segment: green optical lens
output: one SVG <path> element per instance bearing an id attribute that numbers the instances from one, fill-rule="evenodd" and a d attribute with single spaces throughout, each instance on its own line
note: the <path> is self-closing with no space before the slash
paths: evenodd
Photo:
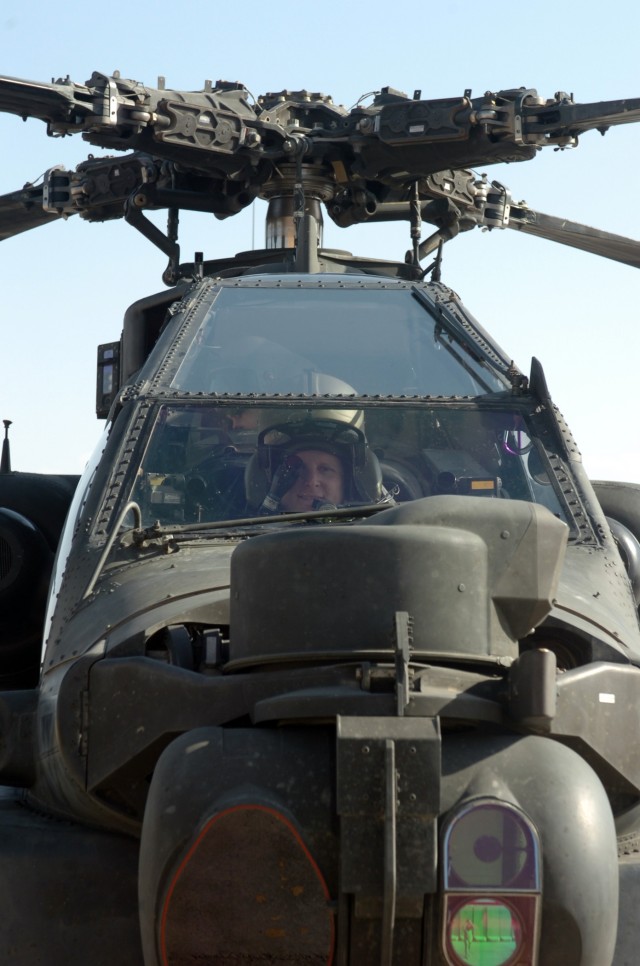
<path id="1" fill-rule="evenodd" d="M 521 945 L 523 932 L 521 923 L 515 912 L 506 905 L 497 901 L 478 899 L 468 901 L 450 910 L 446 928 L 448 949 L 463 966 L 503 966 L 511 962 Z"/>

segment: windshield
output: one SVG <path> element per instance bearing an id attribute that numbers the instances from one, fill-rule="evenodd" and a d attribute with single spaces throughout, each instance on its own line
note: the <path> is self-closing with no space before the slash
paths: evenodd
<path id="1" fill-rule="evenodd" d="M 143 525 L 201 523 L 350 506 L 409 501 L 436 494 L 459 494 L 481 498 L 526 500 L 541 503 L 565 519 L 544 452 L 529 435 L 525 418 L 513 408 L 499 409 L 467 402 L 415 403 L 386 402 L 349 404 L 341 400 L 316 401 L 313 406 L 296 401 L 261 404 L 248 400 L 239 407 L 204 399 L 201 403 L 183 402 L 158 404 L 130 497 L 141 507 Z"/>
<path id="2" fill-rule="evenodd" d="M 190 392 L 223 393 L 352 393 L 356 394 L 474 396 L 506 389 L 490 367 L 452 338 L 449 330 L 428 311 L 429 302 L 417 297 L 410 287 L 388 288 L 350 288 L 336 288 L 221 287 L 199 328 L 172 381 L 172 388 Z"/>

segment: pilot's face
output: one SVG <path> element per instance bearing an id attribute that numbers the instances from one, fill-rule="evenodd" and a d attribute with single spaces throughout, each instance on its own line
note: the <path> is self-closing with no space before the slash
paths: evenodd
<path id="1" fill-rule="evenodd" d="M 340 459 L 334 455 L 323 451 L 310 449 L 296 453 L 302 464 L 299 476 L 280 501 L 281 508 L 289 512 L 302 512 L 314 509 L 314 503 L 339 505 L 344 502 L 344 471 Z"/>
<path id="2" fill-rule="evenodd" d="M 231 411 L 226 417 L 231 431 L 248 430 L 253 430 L 258 428 L 259 424 L 259 418 L 260 414 L 257 409 L 248 408 L 235 411 Z"/>

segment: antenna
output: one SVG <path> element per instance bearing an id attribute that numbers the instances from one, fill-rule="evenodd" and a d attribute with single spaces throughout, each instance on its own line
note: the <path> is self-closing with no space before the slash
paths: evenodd
<path id="1" fill-rule="evenodd" d="M 0 474 L 7 474 L 11 472 L 10 445 L 8 436 L 9 428 L 13 421 L 4 418 L 3 423 L 5 429 L 5 433 L 2 446 L 2 452 L 0 460 Z"/>

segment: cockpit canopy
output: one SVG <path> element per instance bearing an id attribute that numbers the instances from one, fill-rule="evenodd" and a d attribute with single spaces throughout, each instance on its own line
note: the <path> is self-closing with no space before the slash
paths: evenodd
<path id="1" fill-rule="evenodd" d="M 116 514 L 128 499 L 140 506 L 143 525 L 234 521 L 277 509 L 294 512 L 324 507 L 401 502 L 440 493 L 539 501 L 562 517 L 561 496 L 555 492 L 543 451 L 526 419 L 527 406 L 514 403 L 511 366 L 504 355 L 445 286 L 358 275 L 256 276 L 198 282 L 172 310 L 164 332 L 139 375 L 141 416 L 132 416 L 132 441 L 125 445 L 126 460 L 113 477 L 123 482 Z M 332 471 L 340 484 L 330 488 L 300 482 L 305 476 Z M 286 480 L 298 482 L 298 499 L 287 496 Z"/>
<path id="2" fill-rule="evenodd" d="M 340 394 L 410 396 L 476 396 L 506 389 L 506 378 L 488 364 L 488 356 L 449 310 L 427 298 L 425 287 L 387 281 L 377 283 L 350 281 L 337 284 L 335 277 L 324 283 L 277 284 L 271 281 L 233 286 L 223 285 L 215 292 L 209 308 L 188 333 L 190 344 L 171 379 L 170 388 L 181 392 L 275 394 Z"/>

